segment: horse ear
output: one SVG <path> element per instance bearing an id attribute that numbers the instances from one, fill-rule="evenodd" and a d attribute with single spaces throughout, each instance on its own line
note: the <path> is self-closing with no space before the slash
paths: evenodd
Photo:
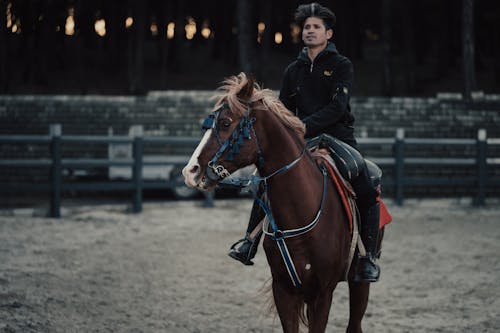
<path id="1" fill-rule="evenodd" d="M 247 76 L 248 78 L 246 83 L 241 89 L 237 95 L 239 99 L 246 101 L 248 101 L 250 98 L 252 96 L 255 82 L 255 81 L 252 74 L 251 76 L 251 74 Z M 242 76 L 245 77 L 246 75 L 242 73 Z"/>

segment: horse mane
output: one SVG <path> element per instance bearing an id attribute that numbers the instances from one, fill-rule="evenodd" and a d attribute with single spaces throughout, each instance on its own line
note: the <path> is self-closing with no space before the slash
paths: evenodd
<path id="1" fill-rule="evenodd" d="M 231 110 L 239 115 L 240 117 L 244 115 L 247 110 L 247 103 L 251 103 L 254 110 L 270 111 L 275 114 L 284 126 L 293 131 L 300 140 L 304 141 L 305 127 L 302 121 L 289 110 L 284 105 L 276 96 L 272 90 L 268 89 L 262 89 L 257 83 L 253 82 L 253 87 L 252 94 L 247 101 L 241 99 L 238 95 L 249 82 L 247 76 L 243 72 L 238 75 L 226 78 L 218 89 L 218 94 L 213 97 L 218 99 L 216 105 L 219 106 L 225 101 Z M 255 102 L 261 101 L 261 104 Z"/>

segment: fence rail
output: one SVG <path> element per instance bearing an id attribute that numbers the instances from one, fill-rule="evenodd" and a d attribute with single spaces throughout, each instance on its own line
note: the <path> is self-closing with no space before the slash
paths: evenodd
<path id="1" fill-rule="evenodd" d="M 24 183 L 8 184 L 0 184 L 0 193 L 30 192 L 34 191 L 50 193 L 50 217 L 60 217 L 62 191 L 108 191 L 114 190 L 132 191 L 132 212 L 142 212 L 143 189 L 159 189 L 178 186 L 179 182 L 175 180 L 145 181 L 143 175 L 144 166 L 184 166 L 190 156 L 173 155 L 151 161 L 144 158 L 144 145 L 168 145 L 194 148 L 200 139 L 189 137 L 144 137 L 141 126 L 134 136 L 90 136 L 62 135 L 61 125 L 50 125 L 50 135 L 0 135 L 0 144 L 19 144 L 26 143 L 47 144 L 50 148 L 50 158 L 32 159 L 0 159 L 0 168 L 12 167 L 27 168 L 49 168 L 49 182 L 44 184 L 30 184 Z M 405 187 L 409 186 L 456 185 L 475 187 L 475 205 L 485 205 L 486 188 L 500 185 L 500 179 L 494 175 L 490 177 L 490 171 L 500 166 L 500 157 L 488 157 L 489 147 L 495 145 L 500 146 L 500 138 L 487 138 L 485 130 L 479 129 L 477 139 L 451 139 L 405 138 L 403 129 L 398 129 L 394 138 L 358 138 L 359 147 L 370 146 L 391 146 L 392 157 L 368 157 L 378 165 L 392 168 L 393 176 L 389 179 L 383 178 L 384 187 L 391 186 L 394 190 L 394 198 L 397 204 L 403 205 Z M 98 159 L 90 158 L 62 158 L 62 146 L 69 143 L 88 144 L 132 144 L 132 158 L 111 159 L 107 158 Z M 63 182 L 63 170 L 68 168 L 79 169 L 98 167 L 112 167 L 114 166 L 127 167 L 132 169 L 131 181 L 110 181 L 78 183 L 70 182 Z M 455 146 L 474 146 L 476 153 L 476 157 L 405 157 L 405 151 L 407 146 L 436 146 L 434 145 Z M 448 178 L 450 177 L 434 177 L 412 176 L 405 174 L 405 166 L 471 166 L 476 168 L 475 176 Z M 212 205 L 212 197 L 207 195 L 207 204 Z"/>

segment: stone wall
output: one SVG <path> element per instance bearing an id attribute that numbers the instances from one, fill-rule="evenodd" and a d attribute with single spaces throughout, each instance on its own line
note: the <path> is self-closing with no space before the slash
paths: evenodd
<path id="1" fill-rule="evenodd" d="M 126 134 L 131 125 L 144 125 L 144 136 L 200 136 L 200 122 L 211 109 L 214 101 L 210 101 L 213 91 L 166 91 L 164 92 L 152 92 L 145 96 L 0 96 L 0 135 L 48 134 L 50 124 L 61 124 L 64 135 L 107 135 L 111 126 L 115 134 Z M 488 136 L 500 138 L 500 95 L 479 96 L 472 104 L 455 99 L 429 98 L 406 98 L 362 97 L 352 98 L 352 108 L 356 118 L 356 131 L 358 137 L 394 137 L 398 128 L 403 128 L 407 138 L 476 138 L 478 129 L 483 128 L 487 130 Z M 29 157 L 49 156 L 46 145 L 24 144 L 14 146 L 10 144 L 1 144 L 0 158 Z M 475 156 L 475 147 L 412 147 L 408 154 L 416 156 Z M 107 155 L 107 148 L 102 146 L 75 145 L 64 149 L 65 156 L 91 157 L 101 157 Z M 470 174 L 475 171 L 470 168 L 451 168 L 436 171 L 429 168 L 429 173 L 450 176 L 461 174 Z M 361 147 L 366 156 L 386 156 L 391 153 L 391 147 Z M 13 181 L 19 177 L 19 171 L 2 168 L 2 180 Z M 151 152 L 163 154 L 179 153 L 176 147 L 161 147 Z M 438 189 L 428 189 L 427 193 L 443 193 Z M 390 176 L 392 170 L 383 170 Z M 500 156 L 497 150 L 490 153 Z M 452 194 L 457 189 L 450 189 Z"/>

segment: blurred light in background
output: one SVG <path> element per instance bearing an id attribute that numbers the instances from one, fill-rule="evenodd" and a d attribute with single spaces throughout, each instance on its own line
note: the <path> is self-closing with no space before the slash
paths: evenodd
<path id="1" fill-rule="evenodd" d="M 100 37 L 104 37 L 106 34 L 105 20 L 103 19 L 99 19 L 95 21 L 94 26 L 95 31 Z"/>
<path id="2" fill-rule="evenodd" d="M 204 21 L 201 32 L 201 35 L 206 39 L 210 38 L 212 33 L 211 29 L 210 29 L 208 21 Z"/>
<path id="3" fill-rule="evenodd" d="M 300 34 L 301 30 L 299 26 L 297 24 L 293 23 L 290 26 L 290 31 L 292 39 L 292 41 L 294 44 L 298 44 L 300 41 Z"/>
<path id="4" fill-rule="evenodd" d="M 12 21 L 13 19 L 11 11 L 12 4 L 10 2 L 7 4 L 6 13 L 6 25 L 9 30 L 12 26 Z"/>
<path id="5" fill-rule="evenodd" d="M 128 29 L 132 26 L 134 21 L 132 17 L 128 16 L 130 17 L 127 17 L 125 21 L 125 25 L 126 29 Z"/>
<path id="6" fill-rule="evenodd" d="M 68 17 L 66 18 L 65 29 L 65 33 L 66 35 L 70 36 L 74 35 L 75 31 L 74 11 L 74 8 L 70 7 L 68 10 Z"/>
<path id="7" fill-rule="evenodd" d="M 188 22 L 185 27 L 186 37 L 188 40 L 192 40 L 193 39 L 195 34 L 196 34 L 196 23 L 193 17 L 188 17 Z"/>
<path id="8" fill-rule="evenodd" d="M 158 27 L 156 23 L 154 22 L 152 22 L 150 28 L 151 33 L 153 36 L 157 36 L 158 34 Z"/>
<path id="9" fill-rule="evenodd" d="M 170 22 L 167 26 L 167 38 L 169 39 L 173 39 L 175 35 L 175 24 L 174 22 Z"/>
<path id="10" fill-rule="evenodd" d="M 262 42 L 263 33 L 264 33 L 266 26 L 264 22 L 259 22 L 257 27 L 258 29 L 257 42 L 260 43 Z"/>
<path id="11" fill-rule="evenodd" d="M 275 35 L 275 43 L 277 44 L 281 44 L 283 40 L 283 37 L 281 32 L 276 32 Z"/>
<path id="12" fill-rule="evenodd" d="M 12 26 L 12 33 L 15 33 L 20 34 L 21 32 L 21 23 L 19 18 L 16 18 L 15 22 Z"/>
<path id="13" fill-rule="evenodd" d="M 15 17 L 12 13 L 11 8 L 12 10 L 12 3 L 8 1 L 6 8 L 6 25 L 7 29 L 10 29 L 12 33 L 15 33 L 20 34 L 21 32 L 21 24 L 20 19 Z"/>

